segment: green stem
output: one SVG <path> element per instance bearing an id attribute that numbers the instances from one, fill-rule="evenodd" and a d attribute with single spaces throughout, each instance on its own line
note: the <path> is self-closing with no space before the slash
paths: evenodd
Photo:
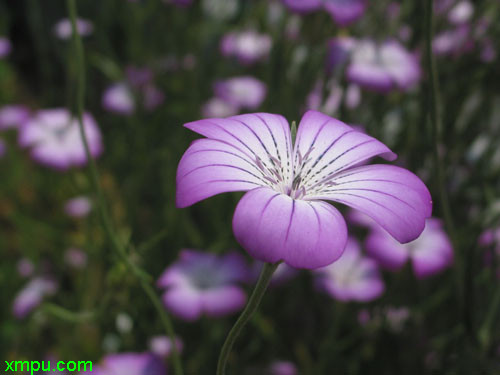
<path id="1" fill-rule="evenodd" d="M 491 330 L 496 317 L 498 316 L 498 312 L 500 308 L 500 287 L 498 287 L 492 301 L 484 322 L 479 331 L 478 337 L 483 347 L 483 348 L 487 349 L 490 343 L 491 334 Z"/>
<path id="2" fill-rule="evenodd" d="M 429 93 L 429 100 L 430 104 L 429 108 L 432 131 L 433 147 L 433 155 L 435 167 L 435 176 L 438 186 L 440 204 L 443 214 L 446 228 L 451 240 L 456 253 L 455 280 L 457 287 L 458 299 L 460 302 L 461 308 L 465 313 L 465 320 L 467 321 L 466 307 L 464 303 L 463 266 L 461 259 L 458 252 L 458 243 L 455 234 L 454 225 L 449 200 L 446 189 L 446 184 L 444 172 L 443 161 L 440 154 L 442 124 L 441 109 L 441 103 L 438 78 L 436 64 L 432 50 L 433 28 L 433 0 L 426 0 L 425 29 L 426 65 L 430 88 Z"/>
<path id="3" fill-rule="evenodd" d="M 73 42 L 75 50 L 75 58 L 77 66 L 77 93 L 76 97 L 77 103 L 77 115 L 80 133 L 89 165 L 89 172 L 92 185 L 97 197 L 99 212 L 105 230 L 114 250 L 138 279 L 145 293 L 149 298 L 160 316 L 165 329 L 173 344 L 172 349 L 172 359 L 174 370 L 177 375 L 182 375 L 183 372 L 178 350 L 175 344 L 175 335 L 172 324 L 151 284 L 151 277 L 144 271 L 130 260 L 125 249 L 122 245 L 114 231 L 103 194 L 99 182 L 99 176 L 95 162 L 91 155 L 83 124 L 83 113 L 85 90 L 85 83 L 84 54 L 83 45 L 76 26 L 77 13 L 75 0 L 67 0 L 67 6 L 72 26 Z"/>
<path id="4" fill-rule="evenodd" d="M 216 375 L 224 375 L 227 361 L 233 346 L 238 336 L 242 330 L 256 311 L 260 303 L 272 277 L 272 276 L 279 264 L 280 263 L 271 264 L 269 263 L 265 263 L 262 269 L 258 280 L 246 306 L 227 336 L 220 353 L 218 363 Z"/>

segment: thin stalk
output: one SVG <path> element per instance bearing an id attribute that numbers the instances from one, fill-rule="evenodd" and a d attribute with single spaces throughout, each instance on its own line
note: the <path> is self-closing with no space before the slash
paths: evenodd
<path id="1" fill-rule="evenodd" d="M 235 342 L 238 336 L 258 308 L 259 305 L 268 286 L 273 274 L 280 263 L 270 264 L 272 263 L 265 263 L 262 269 L 258 280 L 246 306 L 227 336 L 220 353 L 218 363 L 216 375 L 225 375 L 225 370 L 230 353 Z"/>
<path id="2" fill-rule="evenodd" d="M 95 162 L 91 155 L 83 124 L 83 113 L 85 90 L 85 82 L 84 53 L 82 41 L 78 32 L 76 22 L 77 17 L 76 0 L 67 0 L 67 7 L 72 27 L 73 41 L 75 52 L 75 56 L 77 76 L 77 87 L 76 104 L 77 115 L 80 133 L 89 165 L 89 169 L 90 179 L 97 198 L 100 216 L 106 233 L 115 251 L 137 278 L 140 282 L 142 288 L 151 301 L 160 316 L 165 329 L 172 342 L 175 343 L 175 335 L 172 323 L 162 306 L 161 302 L 151 285 L 151 277 L 144 271 L 130 260 L 128 256 L 125 248 L 121 243 L 113 228 L 104 197 L 99 181 L 99 176 Z M 177 347 L 174 343 L 172 347 L 172 360 L 175 374 L 182 375 L 183 371 Z"/>
<path id="3" fill-rule="evenodd" d="M 490 343 L 491 335 L 491 330 L 496 318 L 497 318 L 500 307 L 500 287 L 497 287 L 496 292 L 494 296 L 482 326 L 479 331 L 478 338 L 484 349 L 487 349 Z"/>
<path id="4" fill-rule="evenodd" d="M 431 124 L 431 132 L 433 143 L 433 155 L 435 167 L 435 177 L 437 182 L 441 208 L 442 209 L 446 228 L 456 252 L 455 281 L 461 307 L 465 314 L 466 326 L 468 318 L 464 301 L 463 266 L 460 255 L 458 252 L 458 243 L 455 234 L 454 225 L 449 200 L 446 189 L 443 161 L 440 154 L 440 148 L 442 136 L 442 127 L 441 104 L 437 68 L 432 49 L 433 29 L 433 0 L 426 0 L 425 19 L 425 30 L 426 68 L 430 87 L 429 94 L 429 112 Z"/>

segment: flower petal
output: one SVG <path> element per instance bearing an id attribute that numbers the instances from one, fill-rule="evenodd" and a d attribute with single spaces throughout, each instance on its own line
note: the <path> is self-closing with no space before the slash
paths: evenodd
<path id="1" fill-rule="evenodd" d="M 246 294 L 241 288 L 233 285 L 228 285 L 213 289 L 208 289 L 202 293 L 202 297 L 203 309 L 207 316 L 216 317 L 224 316 L 241 310 L 245 306 L 246 300 Z"/>
<path id="2" fill-rule="evenodd" d="M 245 191 L 261 186 L 272 186 L 281 183 L 285 185 L 290 181 L 292 175 L 291 152 L 291 138 L 288 124 L 282 116 L 263 113 L 236 116 L 225 119 L 216 119 L 202 120 L 186 124 L 188 128 L 209 138 L 194 142 L 185 153 L 179 164 L 177 175 L 177 207 L 186 207 L 206 198 L 223 192 L 234 191 Z"/>
<path id="3" fill-rule="evenodd" d="M 377 260 L 380 265 L 386 269 L 394 271 L 401 269 L 408 260 L 409 256 L 409 250 L 406 246 L 399 243 L 379 227 L 374 227 L 366 240 L 366 250 L 368 255 Z"/>
<path id="4" fill-rule="evenodd" d="M 236 209 L 233 221 L 233 230 L 238 241 L 254 258 L 267 262 L 273 263 L 283 261 L 292 267 L 313 269 L 331 264 L 342 254 L 347 240 L 347 230 L 345 222 L 340 213 L 332 206 L 324 202 L 310 202 L 299 200 L 295 200 L 286 195 L 278 193 L 269 188 L 259 188 L 250 191 L 241 199 Z"/>
<path id="5" fill-rule="evenodd" d="M 166 308 L 174 315 L 186 321 L 193 321 L 198 319 L 202 313 L 202 301 L 199 292 L 194 289 L 183 287 L 175 287 L 166 291 L 163 296 L 163 302 Z"/>
<path id="6" fill-rule="evenodd" d="M 421 234 L 425 225 L 425 219 L 431 215 L 432 205 L 430 193 L 422 181 L 414 174 L 402 168 L 389 165 L 369 165 L 351 169 L 338 174 L 331 181 L 330 186 L 324 186 L 313 195 L 308 194 L 307 199 L 324 199 L 336 201 L 357 209 L 368 215 L 400 242 L 405 243 L 413 240 Z"/>
<path id="7" fill-rule="evenodd" d="M 306 193 L 334 175 L 349 167 L 359 164 L 369 158 L 379 155 L 389 160 L 395 159 L 396 155 L 385 145 L 374 138 L 362 133 L 339 121 L 316 111 L 308 111 L 303 117 L 299 126 L 294 153 L 295 176 L 300 176 L 301 184 L 305 189 Z"/>

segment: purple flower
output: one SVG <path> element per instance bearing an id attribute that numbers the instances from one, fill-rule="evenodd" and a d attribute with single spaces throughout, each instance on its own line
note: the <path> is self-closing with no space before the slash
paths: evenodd
<path id="1" fill-rule="evenodd" d="M 100 365 L 94 366 L 93 370 L 81 374 L 98 375 L 167 375 L 167 370 L 161 359 L 154 355 L 149 353 L 120 353 L 105 356 Z"/>
<path id="2" fill-rule="evenodd" d="M 366 6 L 366 0 L 323 0 L 325 9 L 329 12 L 336 23 L 341 26 L 346 26 L 352 23 L 360 18 L 364 14 Z"/>
<path id="3" fill-rule="evenodd" d="M 32 275 L 34 271 L 34 265 L 32 261 L 27 258 L 22 258 L 17 264 L 17 270 L 19 275 L 23 277 L 28 277 Z"/>
<path id="4" fill-rule="evenodd" d="M 13 128 L 17 128 L 21 126 L 28 120 L 30 116 L 30 112 L 28 108 L 22 105 L 8 105 L 0 108 L 0 130 L 3 130 Z"/>
<path id="5" fill-rule="evenodd" d="M 132 92 L 127 84 L 123 82 L 119 82 L 113 84 L 107 88 L 103 94 L 101 102 L 104 109 L 108 111 L 123 115 L 131 115 L 135 110 L 135 101 Z"/>
<path id="6" fill-rule="evenodd" d="M 425 229 L 420 237 L 414 241 L 404 244 L 397 243 L 386 233 L 377 229 L 373 229 L 366 242 L 368 253 L 377 260 L 380 264 L 389 269 L 395 270 L 400 269 L 410 258 L 412 261 L 413 268 L 415 275 L 419 278 L 424 278 L 436 274 L 451 265 L 453 261 L 453 251 L 451 243 L 447 235 L 443 229 L 440 219 L 431 218 L 426 221 Z"/>
<path id="7" fill-rule="evenodd" d="M 220 47 L 221 51 L 224 56 L 233 57 L 237 58 L 240 63 L 248 65 L 264 59 L 268 56 L 272 46 L 272 40 L 270 36 L 265 34 L 260 34 L 253 30 L 248 30 L 246 31 L 229 33 L 223 37 Z"/>
<path id="8" fill-rule="evenodd" d="M 356 45 L 356 41 L 354 38 L 342 36 L 331 39 L 328 43 L 327 52 L 327 70 L 329 71 L 333 70 L 337 66 L 345 64 L 347 62 L 352 51 Z"/>
<path id="9" fill-rule="evenodd" d="M 433 53 L 437 55 L 447 55 L 458 56 L 472 50 L 474 46 L 474 41 L 471 34 L 471 30 L 469 24 L 465 24 L 455 27 L 457 28 L 443 31 L 434 37 L 432 44 Z"/>
<path id="10" fill-rule="evenodd" d="M 80 134 L 78 120 L 72 116 L 68 110 L 64 109 L 50 109 L 38 111 L 20 130 L 19 137 L 19 142 L 22 147 L 30 147 L 32 158 L 41 164 L 60 170 L 66 170 L 71 167 L 76 166 L 82 166 L 87 163 L 87 159 L 83 143 Z M 90 150 L 91 156 L 95 158 L 99 156 L 103 150 L 100 131 L 94 119 L 88 112 L 83 115 L 83 124 Z"/>
<path id="11" fill-rule="evenodd" d="M 154 79 L 154 74 L 152 70 L 148 67 L 144 67 L 128 66 L 125 70 L 126 77 L 131 86 L 136 87 L 142 87 L 150 83 Z"/>
<path id="12" fill-rule="evenodd" d="M 269 370 L 268 371 L 269 375 L 298 375 L 299 373 L 296 367 L 292 362 L 286 361 L 275 361 L 269 366 Z"/>
<path id="13" fill-rule="evenodd" d="M 73 198 L 67 201 L 64 207 L 65 213 L 69 216 L 79 218 L 87 216 L 90 212 L 92 208 L 92 204 L 90 199 L 85 196 L 81 196 Z"/>
<path id="14" fill-rule="evenodd" d="M 412 87 L 420 80 L 421 72 L 417 58 L 409 52 L 397 41 L 388 41 L 380 45 L 375 44 L 372 40 L 363 40 L 358 42 L 352 53 L 351 61 L 347 69 L 347 77 L 349 81 L 356 83 L 365 88 L 384 93 L 396 89 L 406 90 Z"/>
<path id="15" fill-rule="evenodd" d="M 474 5 L 470 2 L 466 0 L 457 3 L 450 11 L 448 15 L 448 19 L 451 23 L 456 24 L 463 24 L 469 21 L 473 15 L 474 11 Z"/>
<path id="16" fill-rule="evenodd" d="M 46 296 L 53 295 L 56 291 L 58 287 L 56 282 L 50 278 L 42 277 L 38 277 L 32 279 L 19 293 L 15 298 L 12 309 L 14 316 L 19 319 L 23 319 L 25 317 L 35 308 L 39 305 Z"/>
<path id="17" fill-rule="evenodd" d="M 70 248 L 65 252 L 64 257 L 65 263 L 71 267 L 76 269 L 80 269 L 84 268 L 87 264 L 87 254 L 83 251 L 79 249 L 75 248 Z"/>
<path id="18" fill-rule="evenodd" d="M 323 200 L 339 202 L 360 210 L 375 220 L 400 242 L 409 242 L 418 237 L 424 228 L 425 218 L 430 216 L 432 208 L 431 197 L 426 187 L 418 177 L 405 169 L 389 165 L 358 166 L 364 161 L 378 155 L 393 161 L 397 156 L 379 141 L 319 112 L 309 111 L 303 116 L 299 126 L 296 141 L 293 146 L 288 122 L 280 115 L 261 113 L 241 115 L 224 119 L 207 119 L 184 124 L 188 128 L 208 138 L 193 142 L 178 165 L 176 203 L 178 207 L 186 207 L 219 193 L 233 191 L 247 191 L 237 206 L 233 220 L 233 231 L 238 242 L 256 259 L 272 263 L 282 261 L 295 268 L 318 268 L 328 265 L 340 257 L 347 241 L 347 227 L 339 211 Z"/>
<path id="19" fill-rule="evenodd" d="M 61 39 L 66 40 L 70 39 L 72 35 L 72 28 L 70 19 L 65 18 L 56 23 L 54 27 L 54 32 L 57 37 Z M 76 25 L 78 32 L 81 36 L 87 36 L 93 33 L 93 26 L 92 22 L 82 19 L 77 19 Z"/>
<path id="20" fill-rule="evenodd" d="M 219 98 L 215 97 L 208 100 L 203 106 L 201 110 L 203 117 L 209 118 L 218 117 L 227 117 L 235 115 L 239 113 L 239 108 L 228 102 Z"/>
<path id="21" fill-rule="evenodd" d="M 12 47 L 10 41 L 5 37 L 0 37 L 0 59 L 1 59 L 9 55 L 11 51 Z"/>
<path id="22" fill-rule="evenodd" d="M 239 254 L 231 253 L 223 256 L 192 250 L 183 250 L 178 261 L 166 269 L 158 281 L 158 286 L 167 289 L 163 296 L 163 301 L 167 309 L 178 317 L 187 321 L 193 321 L 198 319 L 204 314 L 211 317 L 217 317 L 227 315 L 240 310 L 246 304 L 246 295 L 243 289 L 236 283 L 248 280 L 249 271 L 244 260 Z"/>
<path id="23" fill-rule="evenodd" d="M 305 13 L 323 8 L 330 13 L 334 21 L 341 26 L 346 26 L 359 19 L 364 14 L 366 6 L 366 0 L 283 0 L 284 4 L 293 11 Z"/>
<path id="24" fill-rule="evenodd" d="M 261 81 L 249 76 L 243 76 L 239 77 L 236 77 L 216 82 L 214 86 L 214 90 L 217 96 L 233 106 L 240 109 L 247 109 L 252 110 L 259 107 L 266 97 L 267 89 L 266 85 Z"/>
<path id="25" fill-rule="evenodd" d="M 169 337 L 165 336 L 156 336 L 152 337 L 149 343 L 150 351 L 160 357 L 165 358 L 169 356 L 172 352 L 173 347 L 172 342 Z M 175 340 L 175 345 L 178 352 L 182 352 L 183 348 L 183 343 L 180 338 L 176 337 Z"/>
<path id="26" fill-rule="evenodd" d="M 385 288 L 378 269 L 377 263 L 372 259 L 363 256 L 358 242 L 353 239 L 349 239 L 344 252 L 340 258 L 334 263 L 328 266 L 315 271 L 316 277 L 316 284 L 320 289 L 325 291 L 332 297 L 341 301 L 351 301 L 366 302 L 378 298 L 383 292 Z"/>
<path id="27" fill-rule="evenodd" d="M 164 102 L 165 98 L 164 93 L 153 84 L 149 84 L 144 87 L 142 91 L 143 95 L 143 106 L 147 111 L 151 111 L 155 109 Z"/>

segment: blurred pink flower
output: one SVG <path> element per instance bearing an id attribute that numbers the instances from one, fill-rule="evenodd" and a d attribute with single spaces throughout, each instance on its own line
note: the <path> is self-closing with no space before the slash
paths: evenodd
<path id="1" fill-rule="evenodd" d="M 30 112 L 28 108 L 22 105 L 7 105 L 0 108 L 0 130 L 4 130 L 12 128 L 17 128 L 23 125 L 30 117 Z"/>
<path id="2" fill-rule="evenodd" d="M 319 112 L 309 110 L 303 117 L 298 128 L 295 145 L 292 144 L 289 124 L 282 116 L 265 113 L 248 114 L 222 119 L 201 120 L 189 123 L 184 126 L 208 138 L 195 141 L 184 154 L 178 166 L 176 207 L 186 207 L 219 193 L 233 191 L 248 191 L 238 203 L 233 219 L 233 229 L 236 239 L 248 253 L 258 260 L 273 263 L 282 261 L 295 268 L 319 268 L 330 264 L 341 256 L 347 240 L 347 227 L 339 211 L 322 200 L 330 200 L 351 206 L 369 215 L 401 242 L 409 242 L 418 237 L 424 228 L 425 218 L 430 216 L 432 207 L 430 194 L 421 179 L 405 169 L 389 165 L 358 165 L 364 161 L 378 155 L 393 161 L 397 156 L 379 141 Z"/>
<path id="3" fill-rule="evenodd" d="M 179 260 L 168 267 L 158 280 L 158 287 L 166 289 L 163 298 L 164 305 L 172 314 L 186 321 L 195 321 L 203 315 L 211 317 L 219 317 L 234 313 L 242 309 L 246 302 L 246 293 L 237 283 L 247 281 L 249 276 L 249 270 L 242 256 L 235 253 L 219 256 L 209 253 L 192 250 L 182 250 L 179 256 Z"/>
<path id="4" fill-rule="evenodd" d="M 305 13 L 319 9 L 323 9 L 329 12 L 335 22 L 340 26 L 346 26 L 358 20 L 364 14 L 366 7 L 367 0 L 283 0 L 284 4 L 293 11 L 301 13 Z"/>
<path id="5" fill-rule="evenodd" d="M 167 369 L 160 358 L 150 353 L 119 353 L 117 354 L 109 354 L 102 359 L 100 364 L 93 366 L 92 370 L 80 373 L 80 375 L 167 375 Z"/>
<path id="6" fill-rule="evenodd" d="M 23 277 L 28 277 L 32 275 L 34 271 L 35 268 L 33 262 L 27 258 L 22 258 L 17 264 L 17 270 L 19 275 Z"/>
<path id="7" fill-rule="evenodd" d="M 45 297 L 55 294 L 58 288 L 57 283 L 52 279 L 45 277 L 36 277 L 31 280 L 18 294 L 15 298 L 12 309 L 13 315 L 18 319 L 23 319 L 35 308 L 39 305 Z"/>
<path id="8" fill-rule="evenodd" d="M 87 164 L 87 159 L 84 147 L 79 130 L 78 120 L 70 114 L 69 110 L 63 109 L 48 109 L 39 111 L 20 129 L 19 136 L 19 144 L 23 147 L 29 147 L 31 156 L 34 160 L 46 166 L 61 170 L 66 170 L 72 167 L 78 167 Z M 103 148 L 100 131 L 94 119 L 88 112 L 83 115 L 83 124 L 90 150 L 91 156 L 95 158 L 101 155 Z"/>
<path id="9" fill-rule="evenodd" d="M 72 28 L 70 20 L 65 18 L 57 22 L 54 27 L 54 32 L 57 37 L 61 39 L 66 40 L 70 39 L 72 35 Z M 77 30 L 81 36 L 87 36 L 92 34 L 94 28 L 92 22 L 84 19 L 77 19 Z"/>
<path id="10" fill-rule="evenodd" d="M 218 81 L 214 85 L 214 89 L 216 96 L 237 108 L 253 110 L 259 107 L 265 99 L 267 92 L 267 87 L 263 82 L 250 76 L 239 76 L 241 77 L 236 77 Z"/>
<path id="11" fill-rule="evenodd" d="M 169 357 L 173 350 L 172 342 L 169 337 L 165 336 L 155 336 L 150 339 L 149 344 L 150 351 L 154 354 L 162 358 Z M 181 353 L 183 349 L 183 341 L 179 337 L 175 337 L 175 342 L 176 348 L 179 353 Z"/>
<path id="12" fill-rule="evenodd" d="M 253 30 L 245 30 L 247 31 L 234 32 L 228 33 L 222 38 L 220 48 L 223 55 L 229 57 L 235 57 L 241 64 L 251 64 L 264 59 L 268 56 L 272 46 L 272 40 L 270 36 L 266 34 L 260 34 Z"/>
<path id="13" fill-rule="evenodd" d="M 65 263 L 69 266 L 75 269 L 82 269 L 86 267 L 87 263 L 87 254 L 83 251 L 81 249 L 75 248 L 70 248 L 65 252 L 64 257 Z"/>
<path id="14" fill-rule="evenodd" d="M 69 216 L 79 218 L 87 216 L 90 212 L 92 208 L 92 202 L 88 197 L 84 196 L 79 196 L 66 201 L 64 208 L 65 213 Z"/>
<path id="15" fill-rule="evenodd" d="M 218 97 L 215 97 L 208 100 L 203 106 L 201 110 L 202 116 L 206 118 L 216 118 L 227 117 L 232 116 L 238 114 L 239 110 L 236 106 Z"/>
<path id="16" fill-rule="evenodd" d="M 135 110 L 135 101 L 132 92 L 126 83 L 122 82 L 118 82 L 113 84 L 107 88 L 103 94 L 102 99 L 102 105 L 105 110 L 119 114 L 124 115 L 128 115 L 132 114 Z"/>
<path id="17" fill-rule="evenodd" d="M 367 252 L 379 262 L 383 267 L 393 270 L 399 270 L 407 261 L 411 259 L 414 272 L 418 278 L 425 278 L 440 272 L 444 269 L 450 266 L 453 262 L 453 251 L 451 243 L 446 233 L 442 227 L 441 220 L 434 218 L 429 218 L 426 222 L 425 228 L 420 237 L 413 241 L 405 244 L 398 243 L 384 231 L 373 227 L 371 232 L 366 241 L 367 248 Z"/>
<path id="18" fill-rule="evenodd" d="M 274 361 L 269 367 L 268 372 L 266 372 L 266 374 L 271 375 L 299 375 L 298 369 L 297 368 L 292 362 L 286 361 Z"/>
<path id="19" fill-rule="evenodd" d="M 11 42 L 5 37 L 0 37 L 0 59 L 1 59 L 9 55 L 11 51 L 12 47 Z"/>
<path id="20" fill-rule="evenodd" d="M 326 267 L 315 270 L 316 280 L 316 285 L 322 290 L 326 292 L 332 297 L 344 302 L 351 301 L 366 302 L 378 298 L 383 293 L 385 288 L 383 281 L 379 272 L 377 263 L 372 259 L 363 256 L 358 242 L 351 238 L 348 241 L 344 252 L 340 258 L 332 264 Z"/>

